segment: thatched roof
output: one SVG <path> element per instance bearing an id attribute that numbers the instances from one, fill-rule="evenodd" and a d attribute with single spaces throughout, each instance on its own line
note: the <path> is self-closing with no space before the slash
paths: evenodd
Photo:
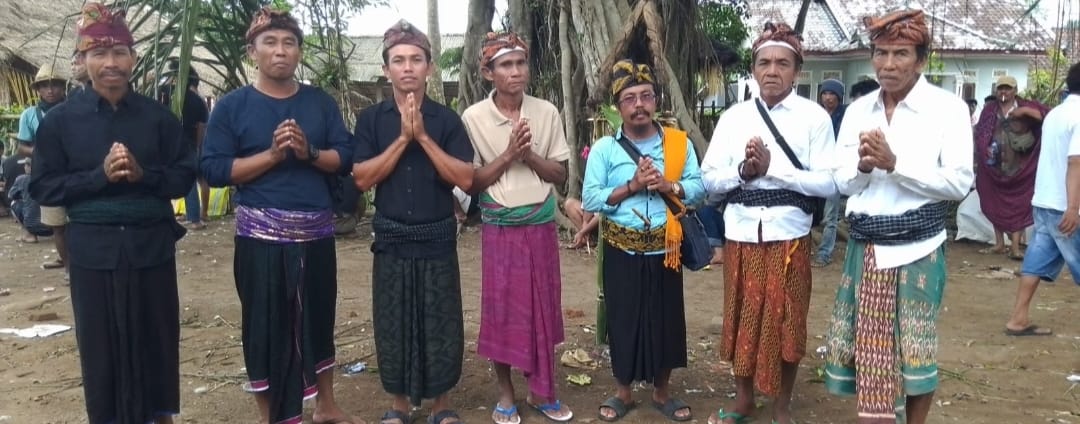
<path id="1" fill-rule="evenodd" d="M 70 57 L 74 50 L 76 29 L 74 23 L 85 0 L 1 0 L 0 5 L 0 62 L 9 62 L 15 56 L 36 68 L 46 64 L 51 64 L 59 75 L 70 77 Z M 216 84 L 221 83 L 220 78 L 207 64 L 193 63 L 200 76 L 209 82 Z M 152 34 L 153 25 L 144 25 L 135 35 L 136 40 Z M 210 58 L 209 53 L 202 49 L 197 48 L 193 54 L 197 57 Z M 141 54 L 145 54 L 140 47 L 135 47 Z"/>

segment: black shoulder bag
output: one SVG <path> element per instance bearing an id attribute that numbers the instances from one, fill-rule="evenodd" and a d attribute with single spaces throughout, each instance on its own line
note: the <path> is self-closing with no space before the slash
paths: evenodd
<path id="1" fill-rule="evenodd" d="M 768 127 L 776 142 L 782 149 L 787 157 L 794 166 L 799 169 L 809 171 L 809 168 L 805 167 L 801 162 L 787 143 L 785 139 L 779 132 L 761 101 L 756 98 L 754 101 L 759 113 Z M 805 196 L 809 198 L 813 208 L 812 213 L 812 226 L 819 225 L 822 221 L 824 216 L 825 198 L 810 196 Z"/>
<path id="2" fill-rule="evenodd" d="M 710 244 L 703 225 L 697 216 L 695 210 L 687 209 L 679 200 L 668 194 L 660 194 L 667 207 L 678 220 L 682 228 L 683 238 L 680 248 L 681 252 L 680 261 L 683 266 L 693 271 L 699 271 L 710 264 L 712 256 L 712 248 Z M 630 157 L 634 164 L 637 164 L 642 156 L 634 145 L 624 136 L 616 140 Z"/>

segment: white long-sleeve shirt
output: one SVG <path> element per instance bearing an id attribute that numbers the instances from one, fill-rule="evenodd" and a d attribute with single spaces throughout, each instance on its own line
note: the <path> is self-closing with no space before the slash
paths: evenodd
<path id="1" fill-rule="evenodd" d="M 835 196 L 837 190 L 831 174 L 834 137 L 831 118 L 820 105 L 793 92 L 768 111 L 779 132 L 808 171 L 796 168 L 777 143 L 755 105 L 756 99 L 736 104 L 722 114 L 718 121 L 702 164 L 702 180 L 708 193 L 726 193 L 740 187 L 747 189 L 788 189 L 808 196 L 823 197 Z M 724 213 L 725 237 L 733 241 L 754 243 L 797 239 L 809 233 L 813 217 L 795 206 L 760 207 L 728 204 Z M 740 180 L 738 166 L 745 158 L 746 144 L 755 136 L 760 137 L 770 153 L 770 165 L 765 175 L 748 182 Z M 759 226 L 761 230 L 760 240 L 758 233 Z"/>
<path id="2" fill-rule="evenodd" d="M 928 203 L 962 199 L 970 190 L 974 177 L 972 166 L 973 156 L 973 138 L 967 104 L 954 94 L 932 85 L 920 76 L 915 86 L 895 108 L 891 121 L 887 119 L 879 90 L 857 100 L 848 106 L 837 140 L 837 166 L 834 175 L 839 191 L 848 196 L 847 214 L 898 215 Z M 946 231 L 942 230 L 938 235 L 926 240 L 900 245 L 874 245 L 878 269 L 894 268 L 917 261 L 937 249 L 946 239 Z M 880 129 L 897 160 L 892 174 L 878 168 L 865 174 L 858 171 L 860 132 Z"/>

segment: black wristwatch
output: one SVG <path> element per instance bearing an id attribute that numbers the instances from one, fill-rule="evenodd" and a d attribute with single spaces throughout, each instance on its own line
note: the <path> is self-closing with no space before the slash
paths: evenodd
<path id="1" fill-rule="evenodd" d="M 319 158 L 320 150 L 310 143 L 308 146 L 308 155 L 307 162 L 314 162 Z"/>

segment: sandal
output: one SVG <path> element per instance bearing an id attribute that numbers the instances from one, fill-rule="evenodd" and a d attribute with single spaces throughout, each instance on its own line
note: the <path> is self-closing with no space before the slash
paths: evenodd
<path id="1" fill-rule="evenodd" d="M 811 267 L 816 268 L 822 268 L 827 266 L 830 265 L 831 261 L 818 258 L 819 259 L 815 259 L 811 264 Z"/>
<path id="2" fill-rule="evenodd" d="M 541 413 L 550 420 L 557 422 L 565 422 L 570 421 L 573 417 L 573 412 L 568 410 L 569 414 L 563 417 L 552 414 L 559 412 L 562 408 L 561 400 L 557 400 L 553 403 L 547 404 L 534 404 L 530 403 L 529 406 Z"/>
<path id="3" fill-rule="evenodd" d="M 51 262 L 47 262 L 42 264 L 41 267 L 43 269 L 55 269 L 64 268 L 64 264 L 62 260 L 58 258 L 58 259 L 55 260 Z"/>
<path id="4" fill-rule="evenodd" d="M 661 404 L 661 403 L 654 401 L 653 406 L 671 421 L 682 422 L 688 421 L 692 419 L 692 412 L 690 406 L 681 400 L 674 398 L 670 398 L 665 402 Z M 680 417 L 676 412 L 685 409 L 690 413 L 685 416 Z"/>
<path id="5" fill-rule="evenodd" d="M 637 402 L 626 403 L 616 396 L 612 396 L 603 402 L 600 407 L 600 411 L 598 414 L 600 420 L 607 422 L 615 422 L 622 418 L 629 413 L 629 411 L 636 407 Z M 615 417 L 609 417 L 603 414 L 603 408 L 609 408 L 615 412 Z"/>
<path id="6" fill-rule="evenodd" d="M 462 423 L 461 419 L 456 412 L 450 409 L 445 409 L 429 416 L 427 420 L 427 424 L 444 424 L 444 420 L 445 424 Z M 446 420 L 452 419 L 454 421 L 446 421 Z"/>
<path id="7" fill-rule="evenodd" d="M 1006 327 L 1004 331 L 1005 335 L 1017 337 L 1026 336 L 1049 336 L 1053 335 L 1053 330 L 1046 328 L 1042 328 L 1036 325 L 1030 325 L 1020 330 L 1013 330 Z"/>
<path id="8" fill-rule="evenodd" d="M 744 424 L 750 421 L 750 417 L 737 412 L 726 412 L 721 408 L 717 413 L 717 417 L 721 422 L 717 424 L 722 424 L 726 420 L 734 420 L 735 424 Z"/>
<path id="9" fill-rule="evenodd" d="M 518 413 L 516 405 L 512 405 L 508 408 L 504 408 L 497 402 L 493 410 L 492 419 L 495 424 L 521 424 L 521 417 Z M 502 421 L 496 418 L 496 414 L 508 417 L 508 420 Z"/>
<path id="10" fill-rule="evenodd" d="M 390 424 L 388 423 L 394 420 L 398 420 L 399 424 L 408 424 L 411 422 L 411 418 L 408 413 L 404 412 L 394 409 L 387 410 L 380 419 L 380 424 Z"/>

